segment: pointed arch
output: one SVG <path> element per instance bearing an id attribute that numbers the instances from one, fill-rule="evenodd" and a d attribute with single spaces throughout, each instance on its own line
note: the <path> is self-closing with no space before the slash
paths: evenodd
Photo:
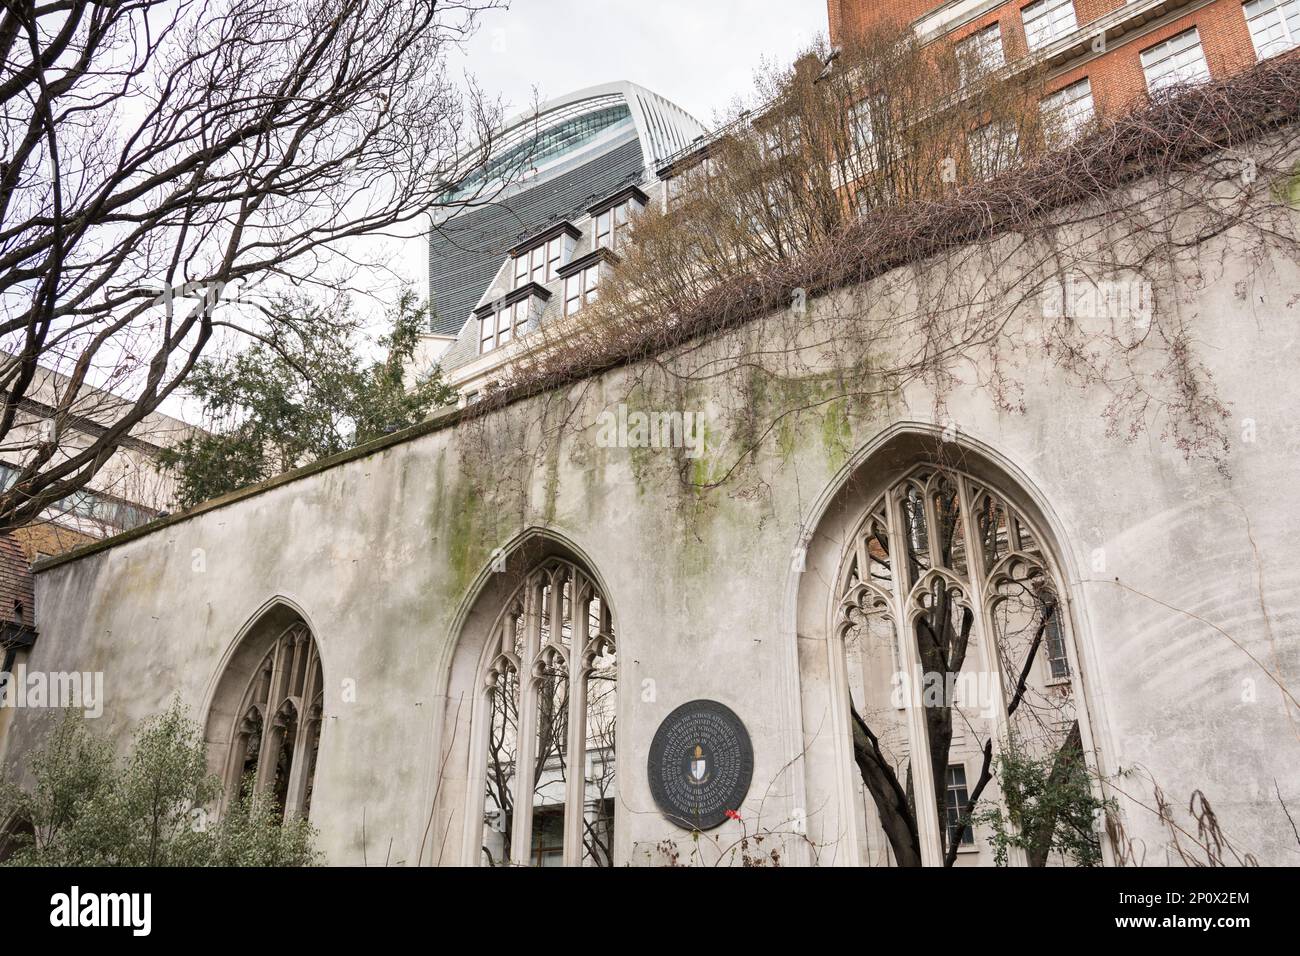
<path id="1" fill-rule="evenodd" d="M 492 557 L 459 612 L 447 672 L 448 703 L 444 760 L 451 766 L 436 787 L 449 832 L 458 832 L 460 845 L 454 860 L 464 865 L 609 865 L 615 857 L 614 813 L 618 775 L 614 731 L 617 721 L 617 623 L 604 581 L 581 549 L 551 529 L 533 528 L 521 533 Z"/>
<path id="2" fill-rule="evenodd" d="M 223 782 L 222 811 L 246 789 L 272 798 L 286 819 L 309 816 L 324 713 L 324 673 L 318 643 L 304 614 L 288 598 L 272 598 L 258 611 L 227 650 L 209 695 L 204 726 L 210 768 Z"/>
<path id="3" fill-rule="evenodd" d="M 1094 734 L 1097 718 L 1086 680 L 1088 656 L 1069 553 L 1058 545 L 1060 524 L 1026 475 L 982 443 L 919 423 L 896 423 L 853 457 L 818 501 L 801 542 L 803 559 L 790 575 L 788 624 L 796 639 L 805 806 L 823 808 L 812 826 L 816 839 L 848 850 L 845 862 L 904 864 L 968 863 L 983 860 L 965 812 L 984 772 L 983 753 L 1017 745 L 1041 761 L 1077 748 L 1095 766 Z M 998 805 L 996 778 L 985 782 L 979 807 Z"/>

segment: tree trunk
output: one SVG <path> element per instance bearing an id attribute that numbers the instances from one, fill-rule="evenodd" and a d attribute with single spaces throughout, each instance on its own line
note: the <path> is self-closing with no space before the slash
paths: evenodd
<path id="1" fill-rule="evenodd" d="M 880 817 L 882 825 L 898 865 L 904 867 L 918 867 L 923 865 L 916 821 L 905 791 L 880 750 L 878 740 L 856 710 L 850 704 L 853 733 L 854 757 L 865 785 L 871 795 Z"/>

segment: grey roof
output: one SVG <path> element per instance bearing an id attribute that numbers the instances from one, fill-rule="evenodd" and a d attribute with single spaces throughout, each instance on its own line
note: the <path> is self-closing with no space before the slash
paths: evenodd
<path id="1" fill-rule="evenodd" d="M 508 251 L 521 240 L 559 221 L 580 219 L 588 206 L 625 186 L 641 182 L 646 173 L 646 161 L 638 138 L 633 139 L 575 168 L 530 188 L 513 193 L 500 202 L 468 210 L 440 226 L 430 237 L 429 258 L 430 299 L 434 312 L 431 332 L 443 335 L 457 335 L 497 274 Z"/>

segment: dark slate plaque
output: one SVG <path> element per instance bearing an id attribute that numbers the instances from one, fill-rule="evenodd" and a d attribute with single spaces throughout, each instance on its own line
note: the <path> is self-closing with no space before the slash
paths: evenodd
<path id="1" fill-rule="evenodd" d="M 728 707 L 715 701 L 697 700 L 679 706 L 660 725 L 651 744 L 648 761 L 648 776 L 652 795 L 660 810 L 673 822 L 687 829 L 708 830 L 722 824 L 729 810 L 738 811 L 751 783 L 753 767 L 752 745 L 744 725 Z"/>

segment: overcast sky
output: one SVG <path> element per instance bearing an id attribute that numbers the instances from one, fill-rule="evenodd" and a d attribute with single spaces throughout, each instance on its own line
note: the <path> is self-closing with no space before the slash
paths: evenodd
<path id="1" fill-rule="evenodd" d="M 545 99 L 599 83 L 623 79 L 638 83 L 677 103 L 706 125 L 737 96 L 748 92 L 754 70 L 765 56 L 786 62 L 827 28 L 826 0 L 526 0 L 513 0 L 509 8 L 484 13 L 478 34 L 469 42 L 462 66 L 475 74 L 487 92 L 501 94 L 516 111 L 529 107 L 534 84 Z"/>

